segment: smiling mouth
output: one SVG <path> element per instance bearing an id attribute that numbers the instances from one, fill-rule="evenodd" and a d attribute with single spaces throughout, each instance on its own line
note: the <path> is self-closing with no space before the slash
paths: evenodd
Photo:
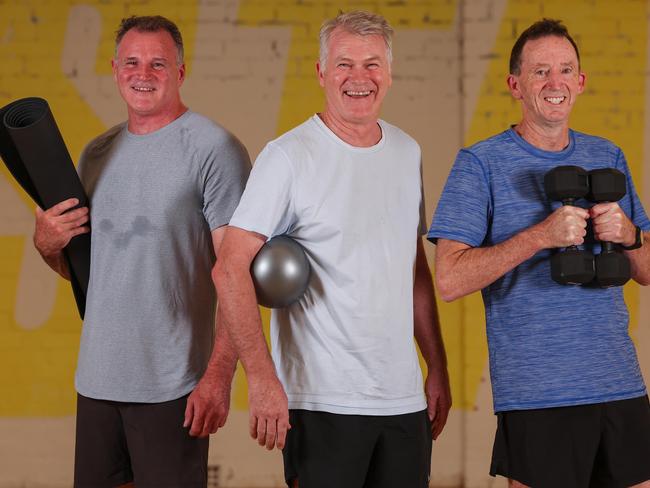
<path id="1" fill-rule="evenodd" d="M 143 92 L 141 93 L 151 92 L 155 91 L 155 88 L 151 87 L 139 86 L 131 86 L 132 89 L 137 92 Z"/>
<path id="2" fill-rule="evenodd" d="M 567 97 L 563 96 L 557 96 L 553 97 L 544 97 L 544 100 L 554 105 L 559 105 L 566 100 Z"/>
<path id="3" fill-rule="evenodd" d="M 373 92 L 370 90 L 346 90 L 345 89 L 344 94 L 352 98 L 363 98 L 368 96 Z"/>

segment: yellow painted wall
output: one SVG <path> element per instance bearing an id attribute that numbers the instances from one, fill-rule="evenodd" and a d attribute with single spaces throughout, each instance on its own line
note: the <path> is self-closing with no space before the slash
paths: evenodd
<path id="1" fill-rule="evenodd" d="M 170 1 L 68 0 L 0 1 L 0 106 L 24 96 L 42 96 L 49 102 L 74 160 L 88 140 L 120 119 L 110 108 L 121 104 L 111 87 L 109 64 L 113 49 L 113 34 L 120 18 L 133 14 L 163 14 L 175 20 L 183 32 L 189 71 L 184 96 L 192 108 L 231 127 L 255 155 L 263 143 L 299 123 L 321 107 L 322 98 L 315 74 L 318 29 L 321 22 L 341 9 L 366 8 L 384 14 L 396 29 L 393 94 L 388 98 L 385 118 L 417 136 L 423 148 L 429 218 L 456 149 L 499 132 L 519 120 L 519 107 L 509 96 L 505 82 L 509 50 L 521 30 L 541 16 L 563 18 L 580 46 L 587 86 L 574 111 L 573 128 L 609 138 L 623 147 L 641 194 L 643 177 L 650 169 L 644 150 L 646 119 L 648 2 L 633 0 L 498 0 L 340 1 L 312 0 Z M 30 249 L 33 205 L 2 166 L 0 176 L 0 429 L 10 429 L 13 445 L 4 442 L 0 431 L 0 487 L 27 486 L 37 478 L 35 463 L 60 474 L 37 486 L 65 486 L 70 474 L 70 454 L 48 446 L 44 437 L 38 460 L 13 454 L 32 449 L 19 433 L 32 429 L 73 437 L 69 417 L 74 414 L 73 378 L 81 326 L 67 282 L 56 280 Z M 432 481 L 438 486 L 488 486 L 487 467 L 493 424 L 486 372 L 487 361 L 483 309 L 479 294 L 440 306 L 455 403 L 449 427 L 434 450 Z M 245 430 L 246 382 L 239 369 L 234 386 L 232 429 L 216 436 L 216 446 L 230 445 L 210 458 L 224 467 L 223 486 L 280 486 L 278 459 L 263 458 Z M 90 73 L 83 74 L 66 36 L 73 32 L 81 39 L 98 38 L 92 53 Z M 626 286 L 626 298 L 632 312 L 632 329 L 650 326 L 638 312 L 642 295 L 636 285 Z M 650 355 L 648 339 L 637 344 L 642 355 Z M 238 467 L 242 452 L 251 459 L 249 468 Z M 26 289 L 20 285 L 26 271 L 32 282 Z M 79 18 L 97 19 L 97 24 L 79 24 Z M 32 289 L 25 309 L 20 295 Z M 259 109 L 245 105 L 254 96 Z M 91 56 L 78 45 L 80 56 Z M 262 313 L 268 324 L 268 310 Z"/>

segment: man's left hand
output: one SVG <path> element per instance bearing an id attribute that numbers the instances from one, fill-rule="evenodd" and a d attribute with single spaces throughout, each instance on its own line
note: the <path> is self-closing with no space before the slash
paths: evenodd
<path id="1" fill-rule="evenodd" d="M 594 236 L 598 241 L 606 241 L 629 246 L 634 245 L 636 234 L 636 227 L 634 225 L 616 202 L 600 203 L 590 208 L 589 212 L 592 220 Z"/>
<path id="2" fill-rule="evenodd" d="M 188 397 L 183 427 L 190 427 L 189 434 L 198 437 L 206 437 L 214 433 L 225 424 L 229 412 L 231 384 L 208 379 L 204 376 Z"/>
<path id="3" fill-rule="evenodd" d="M 431 422 L 431 432 L 435 441 L 442 431 L 447 421 L 449 411 L 451 407 L 452 401 L 447 370 L 443 367 L 433 371 L 429 371 L 425 383 L 425 392 L 427 403 L 427 411 L 429 419 Z"/>

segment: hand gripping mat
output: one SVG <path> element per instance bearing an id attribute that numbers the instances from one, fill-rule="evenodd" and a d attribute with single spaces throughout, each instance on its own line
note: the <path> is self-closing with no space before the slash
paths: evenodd
<path id="1" fill-rule="evenodd" d="M 43 98 L 25 98 L 13 102 L 0 109 L 0 156 L 11 173 L 19 184 L 41 208 L 47 209 L 64 200 L 73 197 L 79 199 L 79 207 L 88 206 L 88 199 L 48 104 Z M 80 315 L 83 320 L 90 269 L 90 233 L 74 236 L 63 251 L 69 267 L 73 292 Z"/>

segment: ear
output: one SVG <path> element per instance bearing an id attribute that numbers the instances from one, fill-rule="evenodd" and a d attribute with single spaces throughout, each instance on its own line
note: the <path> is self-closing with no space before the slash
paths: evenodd
<path id="1" fill-rule="evenodd" d="M 114 57 L 111 60 L 111 66 L 113 77 L 115 82 L 117 82 L 117 63 Z"/>
<path id="2" fill-rule="evenodd" d="M 324 70 L 322 69 L 321 68 L 320 62 L 316 62 L 316 69 L 320 86 L 323 87 L 325 86 L 324 81 Z"/>
<path id="3" fill-rule="evenodd" d="M 185 78 L 186 68 L 185 64 L 183 62 L 178 68 L 178 81 L 180 87 L 183 83 Z"/>
<path id="4" fill-rule="evenodd" d="M 522 94 L 519 87 L 518 79 L 518 75 L 509 74 L 506 80 L 509 90 L 513 98 L 518 100 L 522 98 Z"/>
<path id="5" fill-rule="evenodd" d="M 585 88 L 586 78 L 586 74 L 582 72 L 579 73 L 578 86 L 578 92 L 579 94 L 583 93 L 583 92 Z"/>

